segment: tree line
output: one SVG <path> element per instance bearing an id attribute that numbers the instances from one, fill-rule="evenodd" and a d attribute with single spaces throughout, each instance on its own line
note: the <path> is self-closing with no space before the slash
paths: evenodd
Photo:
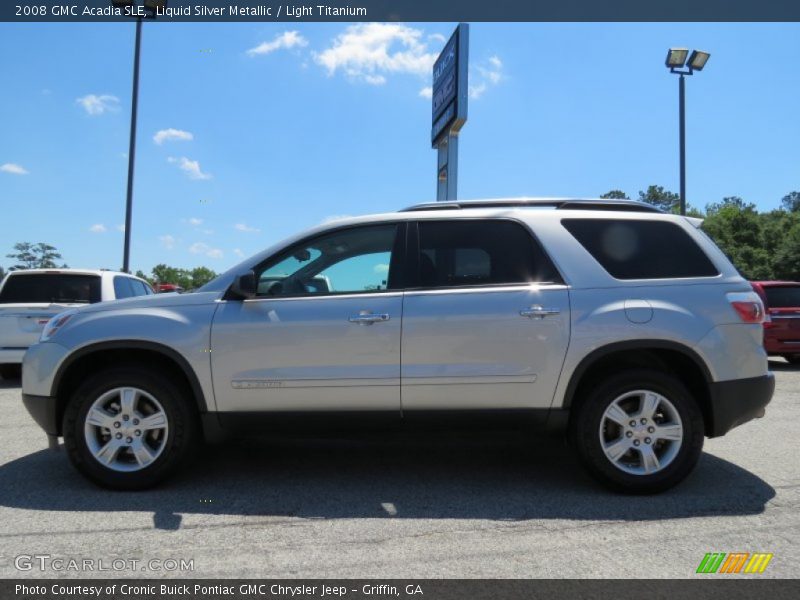
<path id="1" fill-rule="evenodd" d="M 5 255 L 14 261 L 9 270 L 70 268 L 66 263 L 58 264 L 62 256 L 54 246 L 44 243 L 21 242 L 14 245 L 12 253 Z M 136 271 L 136 276 L 146 280 L 152 285 L 160 283 L 169 283 L 178 285 L 186 290 L 197 289 L 218 275 L 212 270 L 203 266 L 190 269 L 171 267 L 165 264 L 159 264 L 154 267 L 149 275 L 140 270 Z M 0 265 L 0 279 L 5 275 L 5 270 Z"/>

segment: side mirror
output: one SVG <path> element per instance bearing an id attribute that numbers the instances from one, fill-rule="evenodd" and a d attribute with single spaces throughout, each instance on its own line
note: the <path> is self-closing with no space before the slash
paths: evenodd
<path id="1" fill-rule="evenodd" d="M 255 297 L 257 294 L 257 284 L 254 272 L 251 269 L 250 271 L 237 275 L 234 280 L 230 288 L 230 292 L 235 298 L 242 299 L 247 299 Z"/>

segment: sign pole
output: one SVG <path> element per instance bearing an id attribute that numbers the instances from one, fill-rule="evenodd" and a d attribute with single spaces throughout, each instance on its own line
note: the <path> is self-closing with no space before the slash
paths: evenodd
<path id="1" fill-rule="evenodd" d="M 467 118 L 468 84 L 468 47 L 469 25 L 460 23 L 433 65 L 432 98 L 432 126 L 431 137 L 432 145 L 437 151 L 437 201 L 457 200 L 458 153 L 458 135 Z"/>
<path id="2" fill-rule="evenodd" d="M 456 200 L 457 196 L 458 152 L 458 135 L 448 132 L 448 135 L 442 137 L 438 146 L 437 175 L 437 201 Z"/>

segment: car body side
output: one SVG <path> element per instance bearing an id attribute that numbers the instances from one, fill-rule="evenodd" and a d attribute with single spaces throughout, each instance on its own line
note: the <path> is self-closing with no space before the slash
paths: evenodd
<path id="1" fill-rule="evenodd" d="M 556 429 L 567 423 L 571 405 L 595 378 L 621 366 L 657 363 L 691 381 L 702 403 L 706 422 L 706 435 L 722 435 L 743 416 L 720 419 L 717 404 L 740 382 L 751 382 L 760 396 L 771 395 L 773 385 L 762 343 L 762 325 L 742 323 L 725 294 L 756 294 L 720 251 L 689 220 L 672 215 L 648 213 L 647 220 L 665 220 L 682 228 L 700 245 L 718 271 L 718 276 L 676 279 L 619 280 L 612 277 L 573 236 L 566 232 L 561 222 L 573 212 L 527 208 L 473 208 L 449 215 L 449 211 L 402 212 L 340 220 L 302 233 L 240 263 L 193 294 L 139 298 L 81 307 L 54 340 L 34 345 L 27 353 L 23 373 L 23 391 L 29 409 L 50 435 L 61 435 L 60 415 L 80 374 L 107 360 L 139 359 L 170 366 L 192 391 L 209 436 L 218 416 L 232 411 L 231 399 L 215 391 L 214 348 L 211 343 L 215 314 L 227 303 L 242 301 L 227 299 L 225 294 L 237 275 L 298 241 L 337 228 L 358 225 L 455 219 L 509 219 L 524 225 L 539 242 L 561 274 L 568 299 L 568 313 L 564 321 L 569 342 L 558 362 L 554 392 L 531 396 L 527 408 L 539 414 Z M 642 219 L 642 214 L 610 211 L 581 213 L 580 218 Z M 46 410 L 35 408 L 48 400 L 54 407 Z M 488 292 L 477 287 L 470 292 L 479 295 Z M 758 406 L 745 417 L 757 416 Z"/>

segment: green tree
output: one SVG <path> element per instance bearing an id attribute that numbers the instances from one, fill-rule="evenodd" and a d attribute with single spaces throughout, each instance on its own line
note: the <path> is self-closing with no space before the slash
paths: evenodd
<path id="1" fill-rule="evenodd" d="M 165 264 L 159 264 L 152 268 L 153 279 L 158 283 L 167 283 L 176 284 L 186 289 L 192 288 L 191 279 L 190 271 L 169 266 Z"/>
<path id="2" fill-rule="evenodd" d="M 206 267 L 195 267 L 191 272 L 191 288 L 198 288 L 204 285 L 216 277 L 217 275 L 214 271 Z"/>
<path id="3" fill-rule="evenodd" d="M 725 197 L 721 202 L 709 204 L 706 208 L 707 215 L 702 227 L 747 279 L 773 279 L 772 261 L 766 246 L 764 215 L 759 215 L 754 204 L 745 202 L 741 197 Z"/>
<path id="4" fill-rule="evenodd" d="M 678 213 L 680 205 L 680 199 L 679 195 L 664 189 L 662 186 L 650 185 L 646 191 L 639 191 L 639 201 L 650 204 L 666 212 Z"/>
<path id="5" fill-rule="evenodd" d="M 61 255 L 54 246 L 44 243 L 39 243 L 21 242 L 14 245 L 15 252 L 7 255 L 8 258 L 11 258 L 18 263 L 11 267 L 10 270 L 20 270 L 40 268 L 57 268 L 55 260 L 63 257 Z M 67 268 L 67 264 L 62 264 L 62 268 Z"/>
<path id="6" fill-rule="evenodd" d="M 145 280 L 152 285 L 154 282 L 152 278 L 148 276 L 141 270 L 137 270 L 135 273 L 136 277 L 138 277 Z"/>
<path id="7" fill-rule="evenodd" d="M 785 211 L 796 213 L 800 213 L 800 192 L 796 191 L 793 191 L 783 197 L 781 202 L 783 207 Z"/>
<path id="8" fill-rule="evenodd" d="M 614 189 L 600 196 L 601 199 L 629 199 L 626 193 L 618 189 Z"/>
<path id="9" fill-rule="evenodd" d="M 796 281 L 800 280 L 800 212 L 789 213 L 787 220 L 783 223 L 784 229 L 780 242 L 777 246 L 772 263 L 774 278 L 779 279 L 792 280 Z"/>

